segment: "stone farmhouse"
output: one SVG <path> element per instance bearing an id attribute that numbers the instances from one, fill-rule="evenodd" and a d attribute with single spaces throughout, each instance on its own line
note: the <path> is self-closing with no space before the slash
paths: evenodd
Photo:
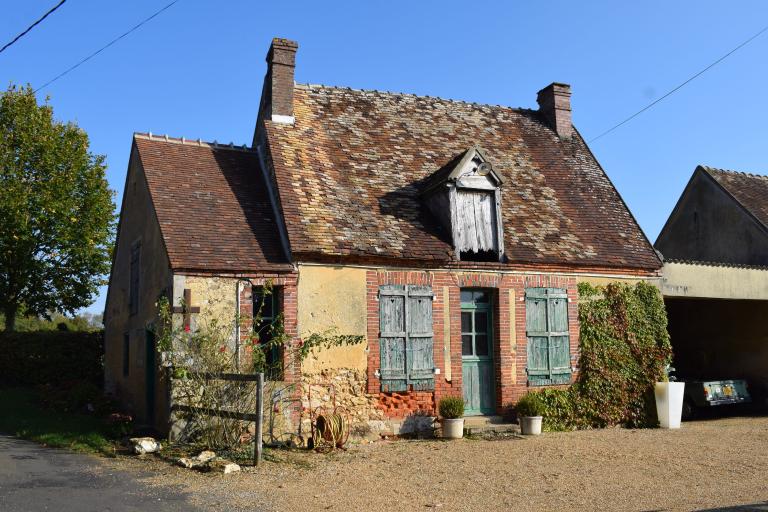
<path id="1" fill-rule="evenodd" d="M 251 147 L 242 147 L 138 133 L 133 138 L 105 314 L 107 384 L 143 422 L 167 431 L 170 405 L 167 380 L 159 370 L 152 327 L 157 321 L 157 299 L 164 294 L 171 298 L 177 316 L 194 330 L 201 315 L 219 315 L 232 320 L 232 350 L 237 351 L 254 329 L 248 318 L 264 298 L 263 286 L 275 286 L 268 309 L 283 316 L 285 332 L 297 346 L 306 335 L 332 329 L 343 335 L 362 336 L 364 343 L 328 348 L 300 362 L 282 350 L 282 380 L 301 384 L 302 401 L 284 414 L 295 425 L 309 407 L 308 385 L 334 386 L 338 399 L 351 410 L 356 423 L 391 429 L 413 415 L 434 415 L 441 396 L 464 395 L 468 415 L 499 415 L 530 388 L 571 384 L 578 369 L 578 282 L 658 280 L 662 264 L 620 196 L 571 121 L 571 86 L 554 82 L 539 91 L 535 110 L 396 93 L 294 83 L 297 42 L 274 38 L 267 54 L 268 65 Z"/>

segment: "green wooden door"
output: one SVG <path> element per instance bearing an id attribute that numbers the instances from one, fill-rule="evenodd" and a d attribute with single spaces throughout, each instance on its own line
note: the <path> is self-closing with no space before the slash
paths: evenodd
<path id="1" fill-rule="evenodd" d="M 495 394 L 493 339 L 493 313 L 491 293 L 487 290 L 469 289 L 461 289 L 462 364 L 463 390 L 465 405 L 465 415 L 477 415 L 492 414 L 496 413 Z"/>
<path id="2" fill-rule="evenodd" d="M 150 426 L 154 424 L 155 416 L 156 375 L 156 342 L 154 333 L 150 330 L 146 330 L 146 340 L 145 379 L 145 389 L 146 421 Z"/>

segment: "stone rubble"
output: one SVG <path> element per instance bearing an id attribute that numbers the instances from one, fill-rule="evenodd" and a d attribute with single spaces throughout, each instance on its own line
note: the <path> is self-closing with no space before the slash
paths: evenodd
<path id="1" fill-rule="evenodd" d="M 213 451 L 205 450 L 195 457 L 189 458 L 186 457 L 178 459 L 177 464 L 182 467 L 189 469 L 193 469 L 204 472 L 211 472 L 225 474 L 229 474 L 235 472 L 239 472 L 241 469 L 239 465 L 226 459 L 219 457 Z"/>
<path id="2" fill-rule="evenodd" d="M 162 449 L 162 445 L 158 441 L 151 437 L 142 437 L 140 438 L 131 438 L 130 441 L 132 444 L 134 453 L 141 455 L 158 452 Z"/>

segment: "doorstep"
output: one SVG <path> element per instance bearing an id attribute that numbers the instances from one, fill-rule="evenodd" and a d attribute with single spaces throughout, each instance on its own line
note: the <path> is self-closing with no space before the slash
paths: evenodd
<path id="1" fill-rule="evenodd" d="M 500 416 L 469 416 L 464 418 L 464 431 L 466 435 L 473 435 L 491 432 L 498 433 L 519 433 L 520 429 L 518 424 L 509 422 Z"/>

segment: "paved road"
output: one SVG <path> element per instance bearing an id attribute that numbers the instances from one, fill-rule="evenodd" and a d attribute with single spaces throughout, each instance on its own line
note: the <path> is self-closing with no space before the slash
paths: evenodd
<path id="1" fill-rule="evenodd" d="M 141 484 L 142 474 L 115 471 L 108 464 L 94 457 L 45 448 L 36 444 L 0 435 L 0 512 L 36 512 L 45 511 L 68 512 L 135 512 L 175 511 L 194 512 L 199 510 L 188 503 L 185 495 L 172 489 L 158 490 Z"/>

